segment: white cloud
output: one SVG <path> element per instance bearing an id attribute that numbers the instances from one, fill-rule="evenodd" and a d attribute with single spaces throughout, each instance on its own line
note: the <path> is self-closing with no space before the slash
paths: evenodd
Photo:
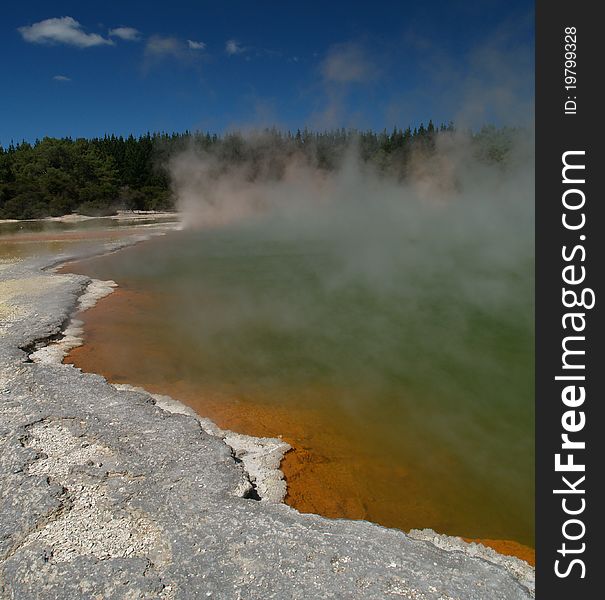
<path id="1" fill-rule="evenodd" d="M 341 84 L 356 83 L 364 83 L 374 78 L 376 74 L 376 70 L 373 64 L 367 59 L 362 50 L 358 45 L 351 43 L 338 44 L 331 47 L 321 65 L 321 71 L 325 81 Z"/>
<path id="2" fill-rule="evenodd" d="M 84 48 L 88 47 L 104 45 L 113 45 L 113 41 L 105 38 L 98 34 L 84 32 L 81 24 L 71 17 L 65 16 L 66 17 L 46 19 L 28 26 L 24 26 L 17 28 L 25 41 L 32 43 L 47 44 L 60 43 Z"/>
<path id="3" fill-rule="evenodd" d="M 175 37 L 165 37 L 157 35 L 152 35 L 148 41 L 145 50 L 146 55 L 158 58 L 168 56 L 172 56 L 177 58 L 181 57 L 185 45 Z"/>
<path id="4" fill-rule="evenodd" d="M 109 30 L 108 35 L 111 37 L 116 37 L 126 41 L 139 41 L 141 37 L 141 33 L 136 29 L 132 27 L 118 27 L 113 29 Z"/>
<path id="5" fill-rule="evenodd" d="M 191 40 L 185 40 L 171 36 L 152 35 L 147 40 L 145 47 L 143 69 L 146 71 L 167 61 L 175 61 L 186 67 L 199 68 L 207 56 L 205 53 L 200 52 L 206 45 L 202 42 L 198 42 Z"/>
<path id="6" fill-rule="evenodd" d="M 203 60 L 205 55 L 199 52 L 205 45 L 202 46 L 202 42 L 194 42 L 191 40 L 182 40 L 177 37 L 154 35 L 148 38 L 145 48 L 145 61 L 143 67 L 146 70 L 166 60 L 175 60 L 184 65 L 193 67 L 198 65 Z M 192 42 L 197 45 L 192 47 Z"/>
<path id="7" fill-rule="evenodd" d="M 232 39 L 227 41 L 225 46 L 225 50 L 228 55 L 233 55 L 240 54 L 246 50 L 235 40 Z"/>
<path id="8" fill-rule="evenodd" d="M 203 50 L 206 48 L 206 44 L 203 42 L 191 40 L 187 40 L 188 45 L 190 49 L 197 50 Z"/>
<path id="9" fill-rule="evenodd" d="M 68 77 L 63 75 L 54 75 L 52 79 L 56 81 L 63 82 L 67 82 L 71 81 L 71 78 Z"/>

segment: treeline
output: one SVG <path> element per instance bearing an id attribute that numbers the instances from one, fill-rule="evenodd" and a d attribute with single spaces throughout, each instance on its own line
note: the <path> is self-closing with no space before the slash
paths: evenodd
<path id="1" fill-rule="evenodd" d="M 428 126 L 380 132 L 347 130 L 282 132 L 275 129 L 266 130 L 260 134 L 244 135 L 233 133 L 222 135 L 188 131 L 182 134 L 150 133 L 137 138 L 109 136 L 91 139 L 45 138 L 32 144 L 25 142 L 0 149 L 0 218 L 26 219 L 65 215 L 73 212 L 94 216 L 113 214 L 119 209 L 142 210 L 172 210 L 174 205 L 168 168 L 170 157 L 188 148 L 213 158 L 217 169 L 242 166 L 249 178 L 280 178 L 290 159 L 296 157 L 320 169 L 331 170 L 338 167 L 346 153 L 353 146 L 362 160 L 399 177 L 405 177 L 412 153 L 432 153 L 438 133 L 454 131 L 452 124 L 436 127 L 430 121 Z M 510 131 L 501 129 L 486 128 L 473 137 L 482 158 L 501 161 L 510 146 Z"/>
<path id="2" fill-rule="evenodd" d="M 0 147 L 0 218 L 30 219 L 48 216 L 60 216 L 74 212 L 95 216 L 113 214 L 119 208 L 146 210 L 163 210 L 172 208 L 167 171 L 156 167 L 155 143 L 160 136 L 147 135 L 139 138 L 110 136 L 95 139 L 45 138 L 32 144 L 25 142 L 4 149 Z"/>

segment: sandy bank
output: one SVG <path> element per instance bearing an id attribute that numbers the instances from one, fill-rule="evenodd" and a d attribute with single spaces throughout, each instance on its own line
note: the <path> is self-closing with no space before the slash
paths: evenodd
<path id="1" fill-rule="evenodd" d="M 150 598 L 325 598 L 510 599 L 533 598 L 533 569 L 521 561 L 500 555 L 481 546 L 427 532 L 413 536 L 367 523 L 328 519 L 300 514 L 276 500 L 257 502 L 254 496 L 269 498 L 250 458 L 263 444 L 253 439 L 235 440 L 233 433 L 220 431 L 168 398 L 155 398 L 145 392 L 112 386 L 99 376 L 85 374 L 56 360 L 60 352 L 49 349 L 63 334 L 79 301 L 86 302 L 86 290 L 91 291 L 89 278 L 42 271 L 60 258 L 6 262 L 0 265 L 0 448 L 0 597 L 33 598 L 129 597 Z M 117 250 L 115 244 L 96 244 L 89 252 Z M 279 464 L 278 451 L 266 446 L 268 461 Z M 40 358 L 56 352 L 52 361 Z"/>

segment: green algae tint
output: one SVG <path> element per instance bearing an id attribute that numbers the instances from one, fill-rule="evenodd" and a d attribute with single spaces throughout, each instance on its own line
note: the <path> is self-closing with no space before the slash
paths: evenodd
<path id="1" fill-rule="evenodd" d="M 528 250 L 497 261 L 481 244 L 463 237 L 443 244 L 412 239 L 404 252 L 373 263 L 373 245 L 360 254 L 325 236 L 276 234 L 274 229 L 252 224 L 207 231 L 187 231 L 154 240 L 115 254 L 86 261 L 70 268 L 97 278 L 117 280 L 121 289 L 84 315 L 87 344 L 73 353 L 69 361 L 119 382 L 131 382 L 180 398 L 223 426 L 258 435 L 281 435 L 296 448 L 283 462 L 290 489 L 288 502 L 300 509 L 335 517 L 362 518 L 401 529 L 430 527 L 439 532 L 473 538 L 513 540 L 532 547 L 534 542 L 533 265 Z"/>

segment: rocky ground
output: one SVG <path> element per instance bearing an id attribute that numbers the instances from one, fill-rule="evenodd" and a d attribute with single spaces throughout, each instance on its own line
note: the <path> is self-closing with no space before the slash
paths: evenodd
<path id="1" fill-rule="evenodd" d="M 280 502 L 285 485 L 276 467 L 285 448 L 279 440 L 260 440 L 222 431 L 169 398 L 153 397 L 144 391 L 108 384 L 104 379 L 50 359 L 42 348 L 59 340 L 65 328 L 73 327 L 70 317 L 91 282 L 85 276 L 53 274 L 47 267 L 67 256 L 0 263 L 0 598 L 31 599 L 223 598 L 227 599 L 402 598 L 424 600 L 500 600 L 525 599 L 534 597 L 534 570 L 527 564 L 478 545 L 424 531 L 408 535 L 365 522 L 334 520 L 299 513 Z M 91 243 L 87 252 L 109 251 L 126 242 L 107 244 Z"/>

